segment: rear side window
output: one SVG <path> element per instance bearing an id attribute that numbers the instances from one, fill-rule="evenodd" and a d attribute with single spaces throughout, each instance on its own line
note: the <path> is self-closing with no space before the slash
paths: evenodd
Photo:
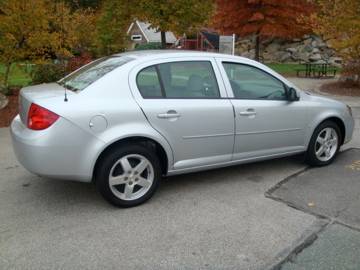
<path id="1" fill-rule="evenodd" d="M 224 62 L 223 65 L 230 82 L 235 98 L 244 99 L 250 99 L 273 100 L 286 100 L 286 94 L 284 85 L 282 82 L 266 72 L 254 67 L 248 65 L 235 63 L 228 63 Z"/>
<path id="2" fill-rule="evenodd" d="M 212 65 L 210 61 L 183 61 L 179 62 L 173 62 L 161 64 L 149 67 L 140 71 L 137 77 L 137 84 L 141 93 L 144 98 L 153 98 L 159 97 L 176 99 L 177 98 L 219 98 L 220 96 L 219 89 Z"/>
<path id="3" fill-rule="evenodd" d="M 142 70 L 137 76 L 137 84 L 139 91 L 140 89 L 141 95 L 145 98 L 162 98 L 162 92 L 160 83 L 157 71 L 155 66 L 151 66 Z"/>
<path id="4" fill-rule="evenodd" d="M 108 73 L 117 68 L 133 60 L 132 58 L 120 56 L 113 56 L 109 57 L 106 57 L 96 60 L 89 64 L 79 69 L 65 78 L 61 79 L 58 83 L 62 85 L 66 88 L 70 90 L 77 91 L 81 91 Z"/>

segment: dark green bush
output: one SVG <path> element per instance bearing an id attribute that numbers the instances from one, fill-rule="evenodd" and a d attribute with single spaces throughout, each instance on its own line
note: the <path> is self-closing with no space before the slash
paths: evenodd
<path id="1" fill-rule="evenodd" d="M 7 87 L 2 84 L 0 84 L 0 93 L 4 94 L 5 95 L 9 94 L 8 93 L 8 87 Z"/>
<path id="2" fill-rule="evenodd" d="M 34 70 L 32 76 L 32 84 L 37 84 L 55 82 L 65 76 L 65 69 L 63 65 L 61 64 L 40 64 L 42 65 L 37 65 Z"/>
<path id="3" fill-rule="evenodd" d="M 135 49 L 136 50 L 146 50 L 161 49 L 161 43 L 155 42 L 150 42 L 152 43 L 140 44 L 136 44 Z"/>
<path id="4" fill-rule="evenodd" d="M 13 87 L 6 86 L 2 84 L 0 84 L 0 93 L 4 95 L 8 96 L 12 94 Z"/>

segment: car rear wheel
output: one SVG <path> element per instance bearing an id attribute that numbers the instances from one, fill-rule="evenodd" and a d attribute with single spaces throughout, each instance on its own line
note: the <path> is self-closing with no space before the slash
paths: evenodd
<path id="1" fill-rule="evenodd" d="M 331 121 L 325 121 L 318 126 L 315 130 L 310 141 L 308 149 L 306 155 L 306 159 L 307 163 L 313 166 L 322 166 L 330 164 L 335 158 L 340 148 L 341 142 L 341 133 L 339 128 L 337 124 Z"/>
<path id="2" fill-rule="evenodd" d="M 101 160 L 96 172 L 95 178 L 97 188 L 104 198 L 112 204 L 121 207 L 130 207 L 138 205 L 148 200 L 155 192 L 161 177 L 161 169 L 159 160 L 155 153 L 146 147 L 139 145 L 129 145 L 127 146 L 119 147 L 114 149 L 106 156 Z"/>

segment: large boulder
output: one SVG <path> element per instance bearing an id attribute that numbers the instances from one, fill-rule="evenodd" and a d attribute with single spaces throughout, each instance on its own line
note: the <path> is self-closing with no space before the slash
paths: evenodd
<path id="1" fill-rule="evenodd" d="M 343 61 L 344 60 L 340 57 L 330 57 L 328 61 L 330 64 L 337 66 L 341 66 Z"/>
<path id="2" fill-rule="evenodd" d="M 289 62 L 287 61 L 291 60 L 291 53 L 284 51 L 276 51 L 278 52 L 263 54 L 264 60 L 275 62 Z"/>
<path id="3" fill-rule="evenodd" d="M 8 103 L 8 100 L 6 96 L 1 93 L 0 94 L 0 110 L 6 107 Z"/>
<path id="4" fill-rule="evenodd" d="M 297 52 L 297 48 L 293 47 L 289 47 L 291 48 L 286 48 L 286 51 L 293 54 L 293 53 Z"/>
<path id="5" fill-rule="evenodd" d="M 318 54 L 314 54 L 309 57 L 309 59 L 311 62 L 315 62 L 321 60 L 322 60 L 322 58 L 321 54 L 317 53 Z"/>
<path id="6" fill-rule="evenodd" d="M 298 52 L 306 53 L 304 52 L 308 53 L 312 52 L 313 48 L 311 45 L 307 45 L 306 44 L 299 46 L 298 50 L 300 51 Z"/>
<path id="7" fill-rule="evenodd" d="M 309 58 L 310 54 L 305 52 L 305 53 L 298 52 L 291 54 L 291 58 L 296 62 L 308 62 L 309 60 Z"/>
<path id="8" fill-rule="evenodd" d="M 274 53 L 280 50 L 281 45 L 280 44 L 276 42 L 277 43 L 272 43 L 267 46 L 264 51 L 268 53 Z"/>
<path id="9" fill-rule="evenodd" d="M 240 55 L 247 58 L 254 59 L 255 57 L 255 51 L 256 50 L 252 49 L 249 51 L 244 52 Z"/>

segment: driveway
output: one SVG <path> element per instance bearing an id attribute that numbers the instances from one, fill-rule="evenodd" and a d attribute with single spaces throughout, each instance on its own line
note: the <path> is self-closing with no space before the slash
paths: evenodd
<path id="1" fill-rule="evenodd" d="M 129 209 L 118 209 L 111 206 L 103 200 L 92 185 L 40 178 L 29 173 L 18 164 L 11 149 L 9 130 L 4 128 L 0 130 L 0 269 L 267 269 L 286 261 L 289 256 L 316 233 L 322 230 L 328 222 L 313 213 L 294 209 L 282 200 L 277 200 L 263 194 L 275 188 L 279 182 L 306 169 L 300 157 L 295 157 L 233 167 L 206 172 L 173 177 L 165 179 L 153 199 L 141 206 Z M 355 135 L 359 138 L 359 129 Z M 357 141 L 355 146 L 360 147 Z"/>

